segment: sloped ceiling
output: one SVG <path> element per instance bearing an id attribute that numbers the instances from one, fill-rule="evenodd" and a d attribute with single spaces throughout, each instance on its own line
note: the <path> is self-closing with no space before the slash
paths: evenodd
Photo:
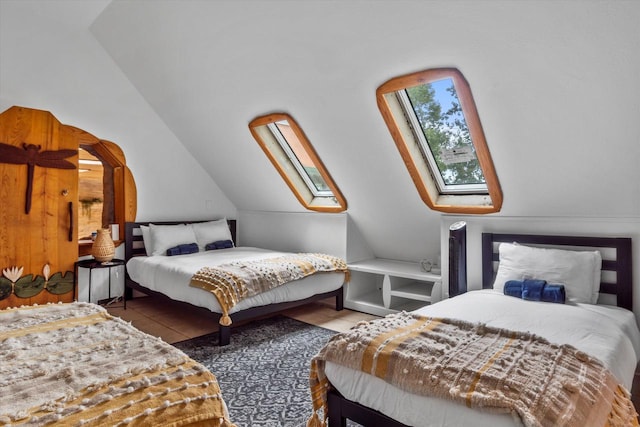
<path id="1" fill-rule="evenodd" d="M 414 260 L 439 249 L 439 214 L 431 211 L 421 202 L 375 104 L 375 89 L 388 78 L 428 68 L 448 66 L 458 67 L 469 81 L 504 193 L 503 215 L 592 216 L 639 216 L 640 208 L 638 161 L 640 52 L 640 3 L 631 1 L 362 1 L 354 0 L 266 1 L 220 0 L 212 1 L 115 1 L 109 4 L 90 27 L 93 34 L 161 118 L 240 210 L 295 211 L 303 210 L 249 134 L 247 123 L 254 117 L 271 112 L 289 112 L 301 125 L 349 202 L 349 213 L 377 255 Z"/>
<path id="2" fill-rule="evenodd" d="M 206 219 L 224 216 L 235 217 L 238 211 L 209 175 L 148 104 L 89 31 L 89 26 L 111 1 L 107 0 L 78 1 L 74 0 L 1 0 L 0 5 L 0 112 L 14 105 L 50 111 L 60 121 L 88 131 L 100 138 L 115 142 L 124 150 L 128 164 L 133 172 L 138 190 L 138 220 L 156 220 L 184 218 Z"/>

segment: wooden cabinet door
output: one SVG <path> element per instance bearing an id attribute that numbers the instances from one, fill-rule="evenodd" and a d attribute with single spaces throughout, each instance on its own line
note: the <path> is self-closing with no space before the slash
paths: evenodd
<path id="1" fill-rule="evenodd" d="M 75 294 L 68 291 L 68 280 L 73 278 L 74 263 L 78 257 L 77 230 L 78 188 L 78 140 L 72 129 L 62 124 L 50 112 L 19 107 L 12 107 L 0 115 L 0 142 L 4 147 L 0 154 L 0 270 L 23 267 L 19 294 L 28 297 L 18 297 L 15 292 L 0 301 L 0 308 L 19 305 L 74 300 Z M 29 213 L 26 213 L 29 184 L 31 188 Z M 33 164 L 33 177 L 29 176 L 29 158 Z M 6 291 L 8 281 L 5 274 L 2 283 Z M 44 271 L 45 265 L 49 266 L 50 274 Z M 68 156 L 68 150 L 74 150 L 75 154 Z M 69 167 L 68 162 L 73 168 L 65 169 L 60 167 Z M 36 146 L 26 150 L 29 144 Z M 3 145 L 14 146 L 13 150 Z M 20 163 L 23 156 L 25 161 Z"/>

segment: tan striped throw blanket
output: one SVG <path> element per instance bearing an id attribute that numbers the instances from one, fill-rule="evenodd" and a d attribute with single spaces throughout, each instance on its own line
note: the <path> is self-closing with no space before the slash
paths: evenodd
<path id="1" fill-rule="evenodd" d="M 87 303 L 69 303 L 0 310 L 0 425 L 23 426 L 133 426 L 176 427 L 233 426 L 226 417 L 226 410 L 216 378 L 205 367 L 191 359 L 178 349 L 138 330 L 125 321 L 110 315 L 101 307 Z"/>
<path id="2" fill-rule="evenodd" d="M 407 392 L 427 396 L 450 399 L 470 407 L 497 413 L 511 413 L 518 416 L 526 426 L 638 426 L 637 416 L 628 393 L 599 361 L 568 345 L 553 345 L 538 336 L 454 320 L 424 317 L 409 313 L 398 313 L 384 318 L 358 324 L 351 331 L 334 336 L 312 361 L 310 379 L 314 413 L 307 426 L 326 426 L 326 392 L 329 385 L 324 373 L 325 362 L 328 361 L 374 375 Z"/>
<path id="3" fill-rule="evenodd" d="M 348 281 L 348 270 L 346 262 L 341 258 L 325 254 L 313 253 L 301 253 L 251 261 L 234 262 L 213 267 L 203 267 L 192 276 L 190 285 L 206 290 L 215 295 L 222 309 L 222 315 L 219 322 L 222 325 L 227 326 L 232 323 L 228 313 L 239 301 L 277 287 L 289 282 L 303 278 L 316 273 L 337 271 L 345 273 L 345 282 Z"/>

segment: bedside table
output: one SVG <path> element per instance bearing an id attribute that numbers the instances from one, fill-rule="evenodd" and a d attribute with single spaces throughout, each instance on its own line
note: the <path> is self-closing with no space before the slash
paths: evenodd
<path id="1" fill-rule="evenodd" d="M 111 270 L 120 266 L 125 267 L 125 260 L 115 258 L 108 262 L 100 262 L 94 259 L 89 259 L 77 261 L 75 263 L 75 273 L 76 289 L 79 289 L 78 284 L 78 268 L 85 268 L 89 269 L 88 301 L 91 302 L 91 291 L 92 273 L 93 269 L 108 269 L 108 296 L 107 301 L 112 301 L 111 290 Z"/>
<path id="2" fill-rule="evenodd" d="M 376 258 L 349 263 L 348 267 L 351 272 L 351 281 L 347 284 L 344 303 L 346 308 L 376 315 L 383 316 L 403 310 L 411 311 L 440 300 L 442 284 L 441 275 L 423 271 L 419 263 L 393 260 L 388 259 Z"/>

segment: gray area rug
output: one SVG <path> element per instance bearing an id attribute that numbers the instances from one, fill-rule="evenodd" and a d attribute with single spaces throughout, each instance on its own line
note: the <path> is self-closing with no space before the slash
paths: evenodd
<path id="1" fill-rule="evenodd" d="M 192 358 L 206 366 L 217 378 L 229 410 L 230 419 L 240 427 L 274 426 L 304 426 L 312 412 L 309 388 L 309 364 L 311 359 L 336 332 L 302 322 L 283 316 L 276 316 L 271 318 L 253 322 L 233 329 L 231 336 L 231 344 L 223 347 L 217 347 L 217 335 L 208 335 L 173 344 Z"/>

